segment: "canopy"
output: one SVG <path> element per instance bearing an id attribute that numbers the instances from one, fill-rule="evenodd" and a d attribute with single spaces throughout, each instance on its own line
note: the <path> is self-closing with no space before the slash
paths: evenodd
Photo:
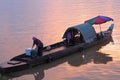
<path id="1" fill-rule="evenodd" d="M 87 23 L 83 24 L 82 24 L 71 27 L 67 29 L 63 36 L 64 37 L 66 32 L 70 30 L 74 30 L 75 31 L 76 30 L 81 33 L 81 34 L 83 37 L 83 39 L 85 43 L 89 43 L 95 40 L 96 36 L 96 34 L 95 30 L 92 25 L 91 25 Z"/>
<path id="2" fill-rule="evenodd" d="M 91 19 L 85 21 L 84 23 L 88 23 L 92 25 L 97 24 L 95 25 L 99 24 L 99 25 L 109 21 L 113 21 L 114 20 L 110 17 L 104 16 L 99 16 L 95 17 Z M 101 25 L 100 27 L 100 32 L 101 30 Z"/>
<path id="3" fill-rule="evenodd" d="M 92 25 L 95 24 L 102 24 L 109 21 L 113 21 L 113 19 L 109 17 L 105 16 L 99 16 L 95 17 L 91 19 L 85 21 L 85 23 L 88 23 Z"/>

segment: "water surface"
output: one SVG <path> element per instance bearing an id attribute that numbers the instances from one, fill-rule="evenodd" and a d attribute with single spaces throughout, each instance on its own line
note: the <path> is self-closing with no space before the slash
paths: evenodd
<path id="1" fill-rule="evenodd" d="M 81 53 L 75 53 L 75 54 L 56 61 L 49 64 L 45 64 L 32 69 L 23 71 L 14 74 L 10 74 L 13 76 L 3 76 L 1 77 L 5 79 L 20 80 L 118 80 L 120 77 L 120 70 L 119 66 L 120 60 L 120 32 L 119 34 L 120 26 L 119 21 L 120 17 L 119 12 L 120 14 L 120 0 L 87 0 L 34 0 L 36 1 L 28 0 L 1 0 L 0 3 L 0 57 L 0 62 L 2 62 L 10 59 L 10 58 L 22 53 L 25 52 L 25 48 L 31 47 L 32 43 L 32 37 L 35 36 L 42 40 L 45 46 L 62 40 L 62 36 L 64 32 L 68 27 L 84 23 L 84 21 L 93 17 L 100 15 L 108 16 L 113 18 L 114 20 L 115 27 L 112 35 L 114 42 L 115 43 L 111 42 L 108 44 L 103 46 L 98 49 L 92 48 L 84 52 L 85 55 L 81 55 Z M 102 29 L 102 30 L 106 30 L 111 23 L 114 23 L 112 22 L 108 22 L 106 23 L 101 25 Z M 99 25 L 94 25 L 97 32 L 99 32 Z M 88 56 L 86 57 L 83 59 L 84 56 Z"/>

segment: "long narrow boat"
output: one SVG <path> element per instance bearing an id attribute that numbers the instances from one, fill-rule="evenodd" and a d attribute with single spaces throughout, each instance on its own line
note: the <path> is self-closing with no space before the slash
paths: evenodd
<path id="1" fill-rule="evenodd" d="M 113 60 L 111 56 L 109 56 L 109 53 L 106 53 L 98 52 L 99 48 L 100 50 L 102 45 L 103 46 L 107 45 L 107 43 L 111 40 L 107 40 L 109 41 L 106 41 L 103 43 L 92 47 L 81 52 L 78 51 L 76 54 L 74 54 L 67 56 L 66 57 L 55 61 L 50 63 L 51 64 L 46 64 L 42 66 L 40 65 L 37 66 L 26 70 L 24 70 L 17 72 L 5 75 L 5 76 L 9 76 L 11 77 L 7 80 L 18 77 L 25 75 L 29 75 L 29 74 L 34 76 L 35 80 L 37 80 L 39 76 L 39 80 L 42 80 L 44 77 L 46 69 L 47 70 L 55 67 L 61 65 L 59 64 L 67 63 L 71 66 L 77 67 L 90 63 L 91 61 L 92 60 L 94 64 L 106 64 L 111 61 Z"/>
<path id="2" fill-rule="evenodd" d="M 70 46 L 66 46 L 66 40 L 64 40 L 60 42 L 50 45 L 49 44 L 50 50 L 48 50 L 48 46 L 44 47 L 43 52 L 43 56 L 39 57 L 32 58 L 28 56 L 27 57 L 25 53 L 24 53 L 20 55 L 14 57 L 8 61 L 5 62 L 0 64 L 0 73 L 2 74 L 9 73 L 22 70 L 26 69 L 42 64 L 54 61 L 58 59 L 69 55 L 74 53 L 78 51 L 82 51 L 83 50 L 99 44 L 104 43 L 106 44 L 110 42 L 111 38 L 112 31 L 111 29 L 110 31 L 111 25 L 108 30 L 98 33 L 96 33 L 93 27 L 89 24 L 79 24 L 81 25 L 74 26 L 67 29 L 65 33 L 70 30 L 75 31 L 79 33 L 81 33 L 82 38 L 77 36 L 78 37 L 75 37 L 74 41 L 74 45 Z M 112 29 L 113 29 L 114 25 L 112 25 Z"/>

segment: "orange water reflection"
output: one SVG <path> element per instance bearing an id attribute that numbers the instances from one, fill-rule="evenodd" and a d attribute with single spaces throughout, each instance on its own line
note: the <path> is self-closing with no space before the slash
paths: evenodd
<path id="1" fill-rule="evenodd" d="M 62 36 L 64 32 L 68 27 L 84 23 L 84 21 L 89 19 L 98 15 L 103 15 L 111 17 L 114 19 L 115 27 L 112 34 L 114 42 L 114 45 L 112 42 L 107 45 L 103 46 L 98 50 L 96 50 L 93 48 L 89 51 L 90 50 L 86 51 L 87 58 L 83 60 L 81 55 L 80 54 L 73 55 L 59 60 L 49 64 L 42 65 L 38 67 L 32 69 L 19 72 L 15 75 L 19 75 L 16 77 L 12 77 L 13 80 L 29 80 L 40 80 L 38 79 L 47 80 L 59 80 L 63 79 L 68 80 L 91 80 L 89 79 L 96 80 L 118 80 L 120 75 L 120 69 L 119 67 L 120 59 L 119 55 L 120 51 L 120 32 L 119 34 L 120 28 L 119 20 L 120 18 L 119 14 L 120 12 L 120 0 L 93 0 L 95 1 L 89 0 L 51 0 L 43 0 L 29 1 L 25 3 L 21 0 L 20 3 L 21 5 L 16 5 L 9 7 L 12 4 L 8 2 L 7 4 L 7 8 L 3 9 L 0 8 L 0 10 L 4 10 L 9 12 L 5 12 L 8 16 L 7 18 L 2 17 L 3 21 L 4 22 L 0 24 L 1 29 L 0 36 L 1 36 L 0 40 L 1 54 L 0 60 L 1 62 L 21 53 L 24 52 L 25 48 L 31 47 L 32 43 L 32 39 L 31 41 L 32 36 L 35 36 L 39 38 L 43 41 L 45 45 L 51 44 L 62 40 Z M 106 23 L 101 25 L 102 29 L 102 30 L 106 30 L 108 27 L 112 22 L 108 22 Z M 99 25 L 94 25 L 97 32 L 99 32 Z M 105 57 L 112 57 L 112 61 L 107 61 L 109 59 Z M 97 52 L 101 54 L 96 56 L 95 56 Z M 18 3 L 14 3 L 14 4 L 18 4 L 19 2 L 20 1 L 15 1 Z M 100 56 L 103 58 L 98 59 L 96 59 L 100 57 Z M 108 56 L 102 54 L 109 54 Z M 106 62 L 102 62 L 105 60 Z M 98 63 L 100 64 L 95 64 Z"/>

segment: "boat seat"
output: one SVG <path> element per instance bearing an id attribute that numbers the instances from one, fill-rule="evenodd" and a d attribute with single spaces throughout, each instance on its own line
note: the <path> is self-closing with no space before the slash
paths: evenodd
<path id="1" fill-rule="evenodd" d="M 21 60 L 26 62 L 27 61 L 32 61 L 32 58 L 28 57 L 23 57 L 25 58 L 21 58 Z"/>
<path id="2" fill-rule="evenodd" d="M 9 61 L 6 63 L 14 65 L 16 64 L 20 64 L 22 62 L 20 61 Z"/>

